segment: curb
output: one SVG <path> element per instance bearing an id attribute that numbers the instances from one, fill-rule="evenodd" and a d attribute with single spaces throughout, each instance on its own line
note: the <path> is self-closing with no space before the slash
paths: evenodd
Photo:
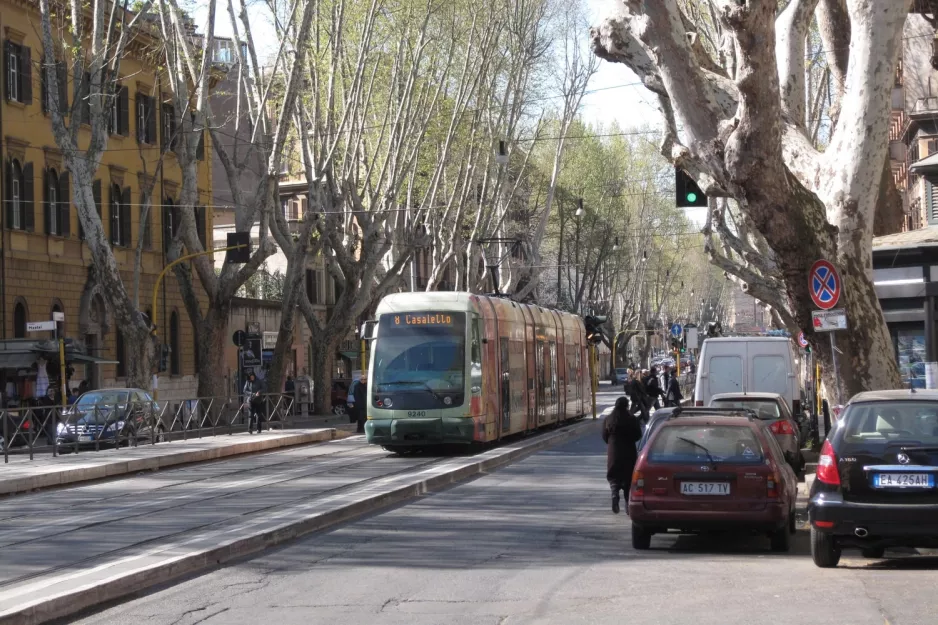
<path id="1" fill-rule="evenodd" d="M 69 467 L 28 476 L 8 478 L 0 481 L 0 496 L 7 495 L 101 479 L 145 471 L 157 470 L 180 465 L 205 462 L 222 458 L 343 438 L 348 434 L 332 428 L 264 439 L 259 438 L 206 449 L 183 450 L 141 458 L 104 459 L 100 464 Z M 98 455 L 92 461 L 102 461 Z"/>
<path id="2" fill-rule="evenodd" d="M 163 545 L 154 552 L 129 556 L 127 561 L 140 561 L 159 552 L 178 554 L 184 544 L 204 541 L 212 544 L 180 555 L 174 555 L 151 564 L 141 564 L 123 573 L 113 571 L 122 563 L 106 563 L 93 568 L 29 582 L 4 594 L 0 591 L 0 625 L 34 625 L 70 616 L 98 605 L 141 593 L 151 588 L 184 577 L 205 572 L 231 560 L 244 557 L 349 520 L 384 509 L 519 460 L 534 453 L 578 437 L 599 420 L 587 419 L 552 432 L 483 452 L 470 458 L 456 458 L 413 474 L 396 475 L 377 479 L 356 490 L 288 507 L 261 518 L 245 520 L 239 527 L 206 530 L 180 544 Z M 241 537 L 224 538 L 239 531 L 249 534 Z M 61 590 L 67 583 L 77 584 L 73 589 Z M 20 596 L 25 599 L 20 603 L 15 603 Z"/>

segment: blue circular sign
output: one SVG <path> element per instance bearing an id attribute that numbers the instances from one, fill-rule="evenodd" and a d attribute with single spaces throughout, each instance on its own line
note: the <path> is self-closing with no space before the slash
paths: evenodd
<path id="1" fill-rule="evenodd" d="M 675 322 L 670 328 L 670 332 L 672 336 L 676 338 L 680 337 L 683 333 L 683 329 L 681 325 Z"/>

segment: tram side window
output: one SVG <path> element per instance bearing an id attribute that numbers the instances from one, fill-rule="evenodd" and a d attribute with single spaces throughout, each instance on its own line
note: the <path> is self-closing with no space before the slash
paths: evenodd
<path id="1" fill-rule="evenodd" d="M 480 324 L 483 322 L 477 317 L 472 319 L 471 330 L 470 353 L 470 371 L 471 385 L 473 392 L 481 392 L 482 376 L 482 358 L 481 337 Z"/>

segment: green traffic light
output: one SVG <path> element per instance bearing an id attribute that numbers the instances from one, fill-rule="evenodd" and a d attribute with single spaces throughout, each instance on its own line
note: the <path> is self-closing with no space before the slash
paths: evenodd
<path id="1" fill-rule="evenodd" d="M 688 192 L 686 196 L 688 202 L 693 203 L 697 201 L 697 197 L 696 193 L 692 192 Z"/>

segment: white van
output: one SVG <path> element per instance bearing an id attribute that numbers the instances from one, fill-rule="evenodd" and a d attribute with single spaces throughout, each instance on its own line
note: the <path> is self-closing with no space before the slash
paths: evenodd
<path id="1" fill-rule="evenodd" d="M 792 342 L 784 337 L 745 336 L 741 337 L 711 338 L 704 341 L 700 353 L 694 395 L 694 406 L 708 406 L 713 395 L 721 393 L 770 392 L 780 394 L 791 407 L 793 416 L 802 413 L 800 384 Z"/>

